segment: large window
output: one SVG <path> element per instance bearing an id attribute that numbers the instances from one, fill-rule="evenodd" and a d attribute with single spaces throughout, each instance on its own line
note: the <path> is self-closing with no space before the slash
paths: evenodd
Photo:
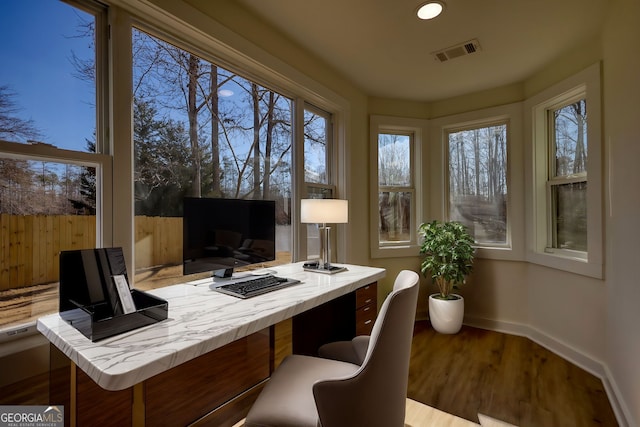
<path id="1" fill-rule="evenodd" d="M 152 29 L 143 18 L 130 15 L 126 5 L 108 7 L 118 12 L 108 21 L 106 6 L 88 1 L 47 1 L 35 8 L 29 2 L 0 2 L 0 12 L 5 20 L 0 54 L 10 66 L 0 69 L 0 213 L 2 217 L 2 258 L 0 268 L 0 310 L 15 310 L 19 317 L 3 316 L 1 326 L 34 321 L 38 316 L 57 310 L 58 254 L 60 250 L 122 245 L 133 284 L 144 289 L 182 282 L 181 198 L 185 196 L 276 199 L 277 213 L 277 263 L 306 258 L 307 252 L 296 252 L 291 243 L 307 240 L 292 223 L 300 196 L 340 197 L 332 171 L 338 162 L 333 143 L 333 110 L 346 110 L 345 102 L 332 94 L 314 94 L 297 81 L 267 67 L 280 64 L 265 55 L 264 64 L 178 22 L 168 15 L 157 16 Z M 163 28 L 171 31 L 171 37 L 159 37 Z"/>
<path id="2" fill-rule="evenodd" d="M 602 277 L 602 200 L 600 106 L 600 77 L 598 63 L 547 90 L 528 101 L 527 105 L 531 112 L 531 136 L 533 157 L 531 162 L 532 190 L 531 210 L 529 219 L 531 240 L 530 261 L 549 266 L 595 277 Z"/>
<path id="3" fill-rule="evenodd" d="M 276 200 L 276 264 L 318 256 L 316 225 L 297 228 L 292 223 L 300 197 L 338 197 L 334 166 L 332 113 L 290 93 L 272 88 L 263 81 L 248 77 L 242 67 L 230 67 L 228 62 L 222 64 L 202 46 L 195 47 L 189 37 L 180 40 L 163 36 L 160 30 L 139 24 L 132 31 L 132 75 L 134 159 L 134 184 L 135 286 L 144 289 L 185 281 L 181 264 L 182 198 L 186 196 Z"/>
<path id="4" fill-rule="evenodd" d="M 507 123 L 497 123 L 462 129 L 450 130 L 447 133 L 449 171 L 448 172 L 449 190 L 448 219 L 461 222 L 469 229 L 477 245 L 484 246 L 504 246 L 508 243 L 507 234 Z"/>
<path id="5" fill-rule="evenodd" d="M 0 328 L 33 321 L 41 315 L 56 311 L 59 273 L 59 252 L 65 250 L 91 248 L 109 243 L 109 212 L 102 208 L 109 202 L 111 163 L 106 151 L 103 107 L 98 103 L 104 89 L 102 76 L 105 63 L 102 53 L 106 52 L 106 11 L 101 5 L 85 2 L 81 8 L 57 1 L 39 2 L 36 8 L 31 2 L 10 1 L 0 3 L 0 15 L 4 18 L 0 30 L 0 54 L 4 66 L 0 68 L 0 228 L 1 232 L 0 279 Z"/>
<path id="6" fill-rule="evenodd" d="M 276 218 L 277 226 L 276 245 L 278 262 L 291 262 L 291 249 L 292 143 L 292 99 L 148 33 L 133 29 L 134 175 L 136 254 L 137 287 L 155 287 L 154 274 L 144 274 L 146 269 L 168 268 L 175 264 L 175 282 L 182 281 L 182 199 L 186 196 L 276 200 Z M 315 158 L 308 171 L 319 180 L 326 179 L 326 164 Z M 311 132 L 308 140 L 315 141 L 319 152 L 324 145 Z M 170 275 L 164 272 L 165 283 Z"/>

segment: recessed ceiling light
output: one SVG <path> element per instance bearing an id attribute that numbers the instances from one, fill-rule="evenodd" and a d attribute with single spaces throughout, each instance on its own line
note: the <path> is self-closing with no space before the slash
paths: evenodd
<path id="1" fill-rule="evenodd" d="M 433 19 L 441 14 L 444 9 L 444 3 L 439 1 L 430 1 L 423 4 L 417 9 L 417 14 L 418 18 L 425 20 Z"/>

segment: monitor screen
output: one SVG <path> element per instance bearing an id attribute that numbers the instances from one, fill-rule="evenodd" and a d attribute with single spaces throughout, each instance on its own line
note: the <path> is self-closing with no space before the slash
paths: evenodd
<path id="1" fill-rule="evenodd" d="M 210 271 L 217 275 L 222 271 L 275 260 L 275 200 L 228 199 L 220 198 L 194 198 L 188 197 L 183 200 L 183 275 Z"/>

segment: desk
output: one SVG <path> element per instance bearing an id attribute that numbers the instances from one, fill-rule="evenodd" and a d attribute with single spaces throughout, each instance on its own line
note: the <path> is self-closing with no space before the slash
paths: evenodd
<path id="1" fill-rule="evenodd" d="M 70 362 L 70 376 L 52 379 L 52 387 L 70 380 L 68 403 L 65 413 L 70 412 L 70 425 L 96 424 L 98 414 L 118 415 L 130 410 L 130 425 L 154 425 L 175 415 L 169 405 L 180 409 L 179 397 L 186 399 L 185 407 L 190 406 L 195 395 L 172 396 L 171 400 L 162 400 L 162 394 L 172 395 L 172 390 L 166 388 L 175 381 L 195 393 L 203 393 L 211 402 L 203 415 L 202 401 L 194 414 L 199 414 L 188 422 L 196 421 L 217 407 L 222 408 L 268 377 L 273 367 L 273 325 L 288 319 L 293 318 L 293 348 L 296 353 L 297 336 L 312 336 L 325 327 L 323 318 L 338 320 L 346 305 L 353 303 L 351 311 L 355 312 L 355 291 L 376 282 L 385 276 L 385 269 L 347 265 L 347 271 L 334 275 L 304 272 L 301 262 L 272 268 L 277 275 L 300 279 L 302 284 L 244 300 L 209 290 L 210 279 L 203 280 L 157 289 L 149 292 L 169 302 L 168 320 L 93 343 L 56 314 L 40 318 L 36 326 Z M 219 390 L 224 382 L 231 387 L 219 396 L 208 395 L 207 387 Z M 355 335 L 355 325 L 343 325 L 349 335 Z M 207 385 L 196 385 L 198 377 L 208 376 Z M 194 373 L 193 388 L 183 378 Z M 99 394 L 88 400 L 81 395 L 89 392 Z M 355 323 L 355 316 L 348 314 L 346 323 Z M 167 425 L 183 425 L 185 420 L 178 420 Z M 95 410 L 101 402 L 111 406 Z M 90 419 L 85 416 L 87 411 L 97 414 Z M 315 312 L 324 313 L 320 317 L 308 316 Z M 314 346 L 327 338 L 311 341 Z M 127 410 L 127 402 L 133 402 L 132 408 Z M 63 362 L 52 361 L 52 367 Z M 308 344 L 299 344 L 302 351 Z M 164 411 L 155 414 L 156 408 Z"/>

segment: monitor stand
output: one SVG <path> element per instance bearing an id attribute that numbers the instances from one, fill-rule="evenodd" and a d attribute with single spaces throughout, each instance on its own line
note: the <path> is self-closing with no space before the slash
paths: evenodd
<path id="1" fill-rule="evenodd" d="M 212 277 L 217 278 L 228 278 L 232 277 L 234 270 L 233 266 L 232 268 L 221 269 L 213 271 L 212 276 Z"/>
<path id="2" fill-rule="evenodd" d="M 327 274 L 333 274 L 348 270 L 346 267 L 331 265 L 320 266 L 318 265 L 304 265 L 303 268 L 306 271 Z"/>

